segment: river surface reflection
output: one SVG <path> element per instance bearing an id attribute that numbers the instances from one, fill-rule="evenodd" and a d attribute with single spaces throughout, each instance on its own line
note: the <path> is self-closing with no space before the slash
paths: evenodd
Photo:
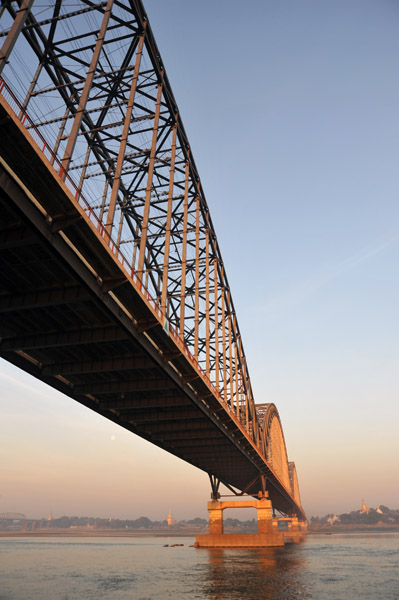
<path id="1" fill-rule="evenodd" d="M 213 600 L 219 600 L 251 598 L 259 600 L 306 598 L 311 598 L 311 593 L 307 573 L 309 568 L 307 556 L 298 550 L 298 545 L 291 545 L 284 548 L 256 549 L 236 549 L 232 550 L 216 549 L 202 550 L 208 554 L 209 574 L 208 586 L 204 581 L 205 593 Z"/>

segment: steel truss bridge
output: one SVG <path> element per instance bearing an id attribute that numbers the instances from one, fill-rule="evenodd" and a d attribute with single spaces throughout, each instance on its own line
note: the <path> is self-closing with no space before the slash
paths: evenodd
<path id="1" fill-rule="evenodd" d="M 141 0 L 108 0 L 103 2 L 56 0 L 46 3 L 4 0 L 0 10 L 0 356 L 105 417 L 208 473 L 215 498 L 220 481 L 236 494 L 256 495 L 267 490 L 275 510 L 306 520 L 301 504 L 295 464 L 288 461 L 282 426 L 275 404 L 255 404 L 241 335 L 222 257 L 194 158 L 163 63 Z"/>

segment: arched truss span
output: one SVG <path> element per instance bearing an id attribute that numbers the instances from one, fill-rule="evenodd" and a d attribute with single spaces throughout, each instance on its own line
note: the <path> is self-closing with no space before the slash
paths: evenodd
<path id="1" fill-rule="evenodd" d="M 261 443 L 263 451 L 267 461 L 286 488 L 288 490 L 292 490 L 290 475 L 290 471 L 283 431 L 279 415 L 276 406 L 272 403 L 256 405 L 256 409 L 261 429 Z"/>
<path id="2" fill-rule="evenodd" d="M 26 519 L 26 517 L 24 514 L 20 513 L 0 513 L 0 520 L 6 520 L 13 521 Z"/>
<path id="3" fill-rule="evenodd" d="M 292 493 L 295 501 L 300 507 L 301 505 L 301 501 L 298 481 L 296 468 L 294 462 L 289 462 L 288 464 L 291 487 Z"/>

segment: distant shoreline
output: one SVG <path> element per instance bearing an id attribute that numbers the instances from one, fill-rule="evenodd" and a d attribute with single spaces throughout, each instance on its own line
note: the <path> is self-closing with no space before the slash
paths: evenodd
<path id="1" fill-rule="evenodd" d="M 308 527 L 308 534 L 325 535 L 333 534 L 352 533 L 388 533 L 399 532 L 399 526 L 345 526 L 343 527 L 337 526 L 314 528 Z"/>
<path id="2" fill-rule="evenodd" d="M 116 537 L 133 538 L 137 537 L 156 538 L 183 537 L 187 538 L 194 537 L 199 533 L 203 533 L 203 531 L 196 530 L 192 531 L 136 531 L 114 530 L 85 530 L 55 529 L 53 530 L 15 531 L 0 531 L 0 538 L 13 537 L 13 538 L 24 537 L 46 537 L 50 538 L 61 537 L 71 538 L 84 537 L 90 538 L 107 537 Z M 343 528 L 336 527 L 313 529 L 309 528 L 307 532 L 302 532 L 306 535 L 328 535 L 341 534 L 364 533 L 399 533 L 399 527 L 347 527 Z"/>
<path id="3" fill-rule="evenodd" d="M 178 531 L 166 532 L 127 531 L 113 530 L 115 531 L 103 530 L 92 531 L 77 530 L 71 531 L 67 529 L 63 530 L 58 528 L 58 530 L 20 531 L 0 531 L 0 538 L 5 537 L 95 537 L 164 537 L 194 537 L 198 532 L 184 532 Z"/>

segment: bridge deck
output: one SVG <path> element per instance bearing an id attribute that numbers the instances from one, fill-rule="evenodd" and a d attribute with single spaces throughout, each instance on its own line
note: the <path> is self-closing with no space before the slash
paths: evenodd
<path id="1" fill-rule="evenodd" d="M 228 406 L 220 400 L 179 344 L 164 328 L 162 322 L 135 282 L 129 278 L 107 244 L 46 159 L 5 104 L 0 106 L 0 149 L 2 160 L 0 167 L 0 265 L 1 281 L 0 304 L 0 356 L 83 404 L 151 442 L 240 490 L 256 495 L 259 489 L 259 473 L 266 474 L 269 494 L 274 506 L 284 512 L 303 513 L 271 469 Z"/>

